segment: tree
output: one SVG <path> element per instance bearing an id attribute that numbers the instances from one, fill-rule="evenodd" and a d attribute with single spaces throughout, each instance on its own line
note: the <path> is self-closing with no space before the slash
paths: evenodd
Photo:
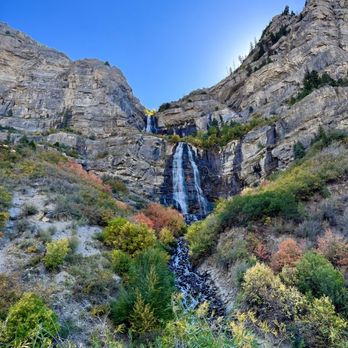
<path id="1" fill-rule="evenodd" d="M 283 16 L 285 16 L 289 15 L 290 12 L 289 7 L 290 6 L 286 5 L 284 11 L 282 13 Z"/>
<path id="2" fill-rule="evenodd" d="M 302 142 L 298 141 L 298 142 L 294 144 L 293 151 L 295 161 L 296 160 L 303 158 L 305 155 L 305 148 Z"/>

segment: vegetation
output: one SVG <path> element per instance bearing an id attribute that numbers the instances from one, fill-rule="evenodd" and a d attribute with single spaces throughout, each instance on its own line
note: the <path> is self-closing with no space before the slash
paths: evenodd
<path id="1" fill-rule="evenodd" d="M 253 129 L 259 127 L 267 125 L 272 125 L 278 119 L 275 117 L 265 119 L 258 115 L 255 115 L 248 123 L 242 124 L 237 122 L 231 121 L 227 123 L 219 124 L 215 119 L 209 127 L 207 132 L 200 131 L 193 135 L 186 137 L 182 139 L 171 138 L 172 141 L 184 141 L 190 143 L 196 147 L 207 148 L 222 147 L 228 144 L 230 141 L 239 139 L 249 132 Z"/>
<path id="2" fill-rule="evenodd" d="M 146 217 L 152 221 L 153 226 L 154 230 L 158 233 L 165 228 L 169 229 L 175 236 L 180 236 L 185 230 L 185 222 L 183 217 L 176 209 L 165 207 L 159 204 L 153 203 L 147 206 L 142 212 Z"/>
<path id="3" fill-rule="evenodd" d="M 9 217 L 7 210 L 8 209 L 12 198 L 10 194 L 5 188 L 0 186 L 0 231 L 5 225 L 5 224 Z"/>
<path id="4" fill-rule="evenodd" d="M 303 82 L 303 86 L 297 95 L 288 101 L 289 105 L 293 105 L 304 98 L 310 94 L 315 90 L 325 86 L 339 87 L 340 86 L 348 86 L 348 78 L 335 80 L 330 77 L 326 72 L 321 75 L 315 70 L 310 72 L 308 71 L 305 76 Z"/>
<path id="5" fill-rule="evenodd" d="M 304 218 L 303 204 L 316 194 L 326 195 L 326 183 L 346 177 L 348 173 L 347 151 L 346 146 L 333 143 L 337 141 L 344 144 L 346 137 L 345 133 L 325 133 L 321 127 L 318 134 L 314 139 L 310 148 L 304 157 L 296 162 L 286 171 L 275 174 L 263 185 L 253 190 L 249 190 L 243 194 L 222 202 L 217 206 L 212 215 L 205 220 L 190 226 L 186 237 L 189 243 L 192 256 L 196 260 L 209 253 L 215 243 L 218 234 L 228 227 L 239 225 L 246 226 L 252 222 L 264 222 L 270 219 L 278 218 L 295 222 L 299 222 Z M 317 237 L 316 233 L 311 237 Z"/>
<path id="6" fill-rule="evenodd" d="M 60 240 L 54 241 L 47 244 L 47 249 L 46 254 L 43 260 L 45 266 L 50 270 L 56 270 L 64 261 L 66 257 L 71 250 L 69 246 L 69 240 L 67 239 L 62 239 Z"/>
<path id="7" fill-rule="evenodd" d="M 347 306 L 348 302 L 348 293 L 345 287 L 345 283 L 343 275 L 336 269 L 333 266 L 329 261 L 322 256 L 314 252 L 306 252 L 296 266 L 297 272 L 297 286 L 301 292 L 310 297 L 320 298 L 320 297 L 325 296 L 329 297 L 336 308 L 338 312 L 342 313 L 348 317 L 348 310 Z"/>
<path id="8" fill-rule="evenodd" d="M 59 330 L 59 326 L 57 318 L 54 312 L 45 305 L 42 300 L 32 293 L 25 293 L 19 301 L 10 308 L 8 315 L 0 334 L 0 343 L 4 344 L 11 347 L 23 347 L 26 345 L 35 348 L 40 348 L 51 347 L 54 338 L 57 334 Z"/>
<path id="9" fill-rule="evenodd" d="M 0 274 L 0 323 L 2 321 L 1 320 L 5 320 L 9 309 L 20 297 L 21 293 L 21 290 L 18 284 L 18 280 L 13 278 L 6 275 Z"/>
<path id="10" fill-rule="evenodd" d="M 127 281 L 123 283 L 117 300 L 112 304 L 111 311 L 111 317 L 116 324 L 124 324 L 129 330 L 135 334 L 141 335 L 153 333 L 161 327 L 165 321 L 172 318 L 171 297 L 174 291 L 174 282 L 173 277 L 167 266 L 168 257 L 166 253 L 156 248 L 148 248 L 137 255 L 131 263 L 127 276 Z"/>
<path id="11" fill-rule="evenodd" d="M 180 301 L 180 299 L 176 299 L 173 305 L 174 313 L 174 319 L 168 322 L 163 331 L 163 334 L 155 342 L 155 348 L 169 347 L 185 347 L 189 348 L 202 347 L 217 348 L 224 347 L 229 348 L 241 347 L 250 347 L 247 345 L 243 345 L 246 341 L 254 343 L 254 338 L 250 335 L 247 331 L 238 336 L 238 345 L 229 337 L 229 329 L 222 327 L 217 330 L 212 329 L 207 315 L 208 309 L 208 304 L 206 303 L 202 304 L 196 311 L 188 313 L 184 311 Z M 233 327 L 233 331 L 240 332 L 239 328 Z"/>
<path id="12" fill-rule="evenodd" d="M 119 217 L 109 221 L 108 226 L 103 230 L 102 237 L 105 244 L 119 250 L 127 253 L 131 255 L 134 255 L 144 249 L 155 245 L 156 239 L 154 231 L 150 229 L 145 225 L 141 224 L 136 224 L 130 223 L 126 218 Z"/>

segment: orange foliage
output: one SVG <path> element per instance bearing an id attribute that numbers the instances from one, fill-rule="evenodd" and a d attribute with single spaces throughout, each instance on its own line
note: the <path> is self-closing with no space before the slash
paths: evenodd
<path id="1" fill-rule="evenodd" d="M 183 216 L 176 210 L 174 209 L 162 206 L 163 205 L 153 203 L 153 204 L 148 205 L 148 207 L 142 211 L 148 218 L 152 220 L 154 224 L 153 228 L 159 233 L 163 228 L 167 228 L 172 231 L 175 236 L 178 236 L 182 231 L 185 225 Z"/>
<path id="2" fill-rule="evenodd" d="M 109 185 L 105 185 L 100 177 L 99 177 L 92 171 L 88 171 L 88 172 L 84 169 L 83 169 L 82 165 L 72 161 L 66 161 L 68 162 L 61 163 L 60 166 L 71 171 L 80 178 L 101 189 L 108 192 L 111 192 L 111 188 Z"/>
<path id="3" fill-rule="evenodd" d="M 269 259 L 269 253 L 265 244 L 261 242 L 258 242 L 255 248 L 254 247 L 254 252 L 258 259 L 265 261 Z"/>
<path id="4" fill-rule="evenodd" d="M 331 262 L 336 266 L 340 266 L 347 267 L 348 265 L 348 244 L 342 236 L 333 233 L 330 229 L 326 229 L 324 236 L 318 238 L 318 247 L 317 251 L 324 256 Z"/>
<path id="5" fill-rule="evenodd" d="M 148 217 L 143 213 L 138 213 L 132 217 L 132 220 L 137 223 L 146 225 L 147 226 L 152 229 L 154 228 L 154 222 Z"/>
<path id="6" fill-rule="evenodd" d="M 272 257 L 271 266 L 274 271 L 281 271 L 284 266 L 294 267 L 296 263 L 301 257 L 303 252 L 301 248 L 295 240 L 291 239 L 287 239 L 279 244 L 278 250 Z"/>

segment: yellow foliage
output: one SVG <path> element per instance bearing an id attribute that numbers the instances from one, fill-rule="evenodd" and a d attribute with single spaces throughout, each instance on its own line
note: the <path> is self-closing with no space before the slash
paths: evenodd
<path id="1" fill-rule="evenodd" d="M 137 334 L 144 334 L 153 331 L 156 327 L 157 322 L 153 311 L 150 305 L 144 302 L 142 297 L 138 292 L 135 304 L 134 303 L 133 311 L 130 317 L 131 328 L 129 329 L 133 332 Z"/>
<path id="2" fill-rule="evenodd" d="M 164 244 L 168 245 L 172 244 L 175 240 L 175 238 L 172 232 L 172 231 L 167 228 L 163 228 L 159 233 L 159 240 Z"/>

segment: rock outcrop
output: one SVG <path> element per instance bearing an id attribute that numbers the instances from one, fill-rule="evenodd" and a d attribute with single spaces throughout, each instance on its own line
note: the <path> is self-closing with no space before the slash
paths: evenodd
<path id="1" fill-rule="evenodd" d="M 196 149 L 196 159 L 201 175 L 202 189 L 210 202 L 219 197 L 238 193 L 243 186 L 256 184 L 274 170 L 286 168 L 293 159 L 293 145 L 300 140 L 306 148 L 321 124 L 325 128 L 348 129 L 348 88 L 326 86 L 316 90 L 292 106 L 287 102 L 301 90 L 305 73 L 315 70 L 321 74 L 326 73 L 336 80 L 347 78 L 348 68 L 348 0 L 309 0 L 300 15 L 285 12 L 275 17 L 264 31 L 259 42 L 237 70 L 213 87 L 195 91 L 178 101 L 164 104 L 156 115 L 158 135 L 145 133 L 146 121 L 143 107 L 135 97 L 122 74 L 118 69 L 96 60 L 72 61 L 63 54 L 39 44 L 28 37 L 4 24 L 0 24 L 0 125 L 3 133 L 13 129 L 37 136 L 51 144 L 59 143 L 77 150 L 81 161 L 87 169 L 92 169 L 101 174 L 105 173 L 119 177 L 129 186 L 130 190 L 148 199 L 157 200 L 170 197 L 172 188 L 170 170 L 174 146 L 166 141 L 165 134 L 189 135 L 198 130 L 207 130 L 213 119 L 220 124 L 232 121 L 246 123 L 255 115 L 276 120 L 268 126 L 257 127 L 238 140 L 232 141 L 223 148 L 210 150 Z"/>

